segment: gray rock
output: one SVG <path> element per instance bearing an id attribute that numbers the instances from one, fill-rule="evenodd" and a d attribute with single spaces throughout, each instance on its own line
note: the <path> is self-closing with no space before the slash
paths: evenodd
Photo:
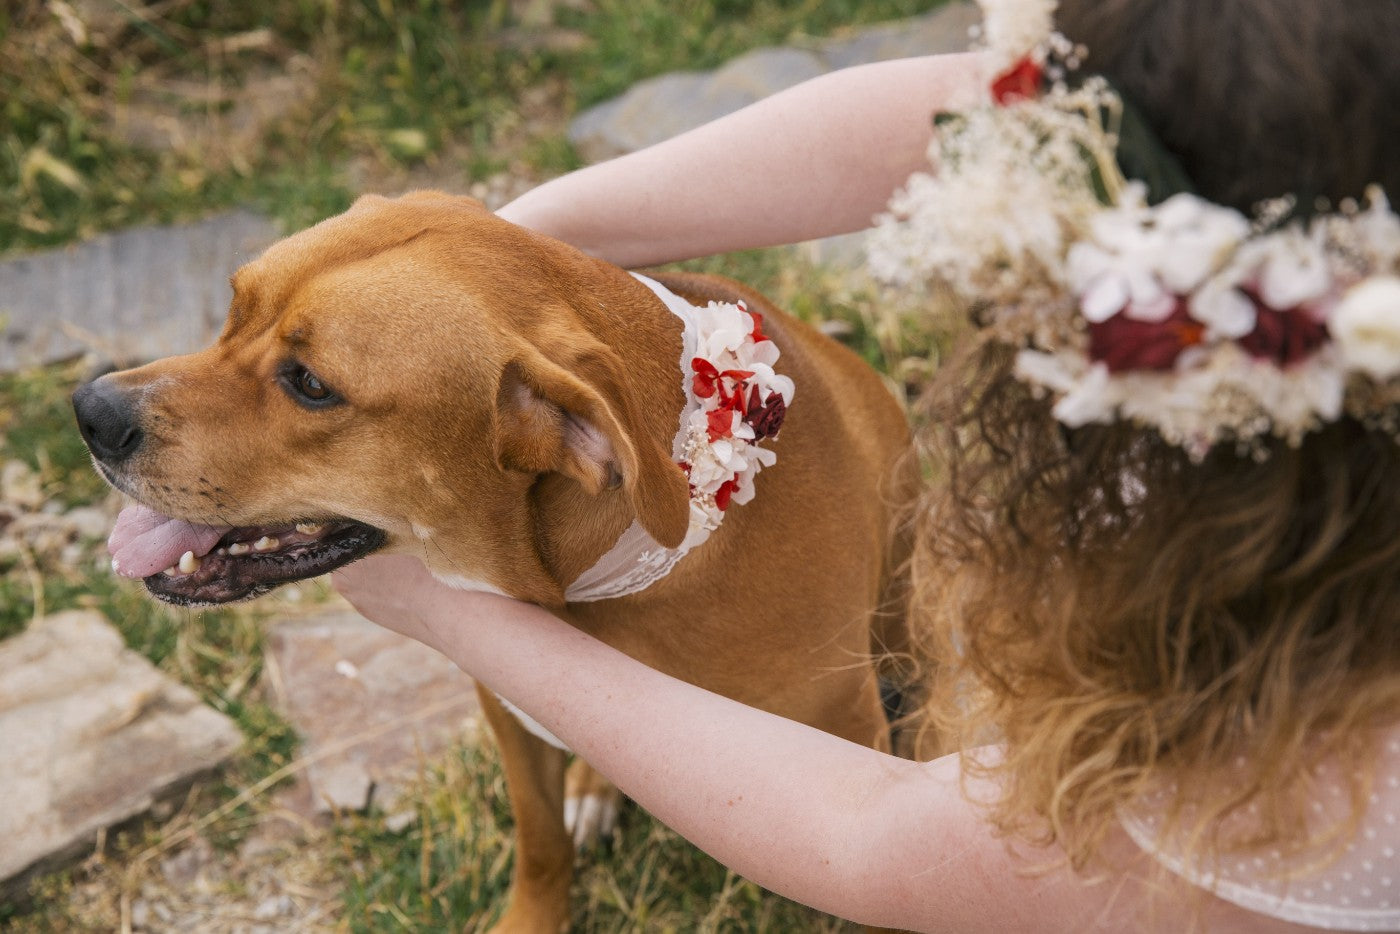
<path id="1" fill-rule="evenodd" d="M 160 227 L 144 227 L 100 236 L 71 247 L 0 260 L 0 371 L 54 362 L 89 352 L 121 364 L 196 350 L 210 342 L 221 329 L 231 297 L 228 276 L 240 265 L 253 258 L 276 238 L 277 230 L 269 219 L 248 211 L 231 211 L 194 223 Z"/>
<path id="2" fill-rule="evenodd" d="M 829 69 L 837 69 L 871 62 L 966 50 L 969 43 L 969 30 L 980 22 L 980 13 L 974 2 L 952 2 L 928 14 L 906 20 L 870 26 L 851 36 L 830 40 L 822 47 L 822 58 Z"/>
<path id="3" fill-rule="evenodd" d="M 109 509 L 92 506 L 83 506 L 67 511 L 63 516 L 81 540 L 105 540 L 112 529 L 115 517 Z"/>
<path id="4" fill-rule="evenodd" d="M 0 882 L 16 883 L 30 872 L 80 854 L 92 845 L 98 831 L 145 812 L 157 801 L 185 788 L 193 779 L 219 766 L 241 745 L 242 735 L 228 718 L 202 704 L 194 692 L 159 671 L 143 657 L 125 647 L 120 634 L 97 613 L 73 610 L 36 621 L 24 633 L 0 643 L 0 783 L 5 792 L 5 805 L 0 811 Z"/>
<path id="5" fill-rule="evenodd" d="M 0 468 L 0 502 L 11 504 L 30 511 L 39 509 L 44 501 L 42 477 L 22 460 L 7 460 Z"/>
<path id="6" fill-rule="evenodd" d="M 581 113 L 571 124 L 568 137 L 586 158 L 596 161 L 650 145 L 717 118 L 767 96 L 831 70 L 876 61 L 961 50 L 968 46 L 968 29 L 980 19 L 976 7 L 971 3 L 953 2 L 919 18 L 869 27 L 849 36 L 813 43 L 809 49 L 769 48 L 750 51 L 709 73 L 670 73 L 640 82 L 623 94 Z"/>
<path id="7" fill-rule="evenodd" d="M 279 622 L 269 631 L 267 665 L 276 704 L 303 740 L 301 755 L 317 757 L 306 769 L 314 811 L 361 810 L 371 803 L 393 814 L 405 780 L 416 774 L 423 760 L 476 731 L 479 712 L 473 681 L 445 657 L 416 642 L 375 625 L 352 612 L 334 610 L 310 617 Z"/>
<path id="8" fill-rule="evenodd" d="M 701 73 L 669 73 L 640 82 L 624 94 L 595 106 L 578 115 L 571 123 L 568 136 L 586 159 L 596 161 L 643 147 L 678 134 L 698 124 L 689 114 L 690 103 L 703 97 L 708 75 Z"/>

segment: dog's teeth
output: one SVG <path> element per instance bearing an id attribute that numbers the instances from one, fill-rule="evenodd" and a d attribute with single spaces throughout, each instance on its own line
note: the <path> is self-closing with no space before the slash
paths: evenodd
<path id="1" fill-rule="evenodd" d="M 295 527 L 297 532 L 306 535 L 317 535 L 323 530 L 324 526 L 320 523 L 297 523 Z"/>
<path id="2" fill-rule="evenodd" d="M 227 549 L 228 554 L 232 556 L 240 556 L 248 553 L 252 550 L 250 545 L 240 542 L 230 543 Z"/>
<path id="3" fill-rule="evenodd" d="M 227 548 L 221 547 L 216 550 L 216 554 L 222 556 L 227 554 Z"/>
<path id="4" fill-rule="evenodd" d="M 177 566 L 172 566 L 163 570 L 163 574 L 168 577 L 175 577 L 179 573 Z"/>
<path id="5" fill-rule="evenodd" d="M 197 571 L 201 565 L 200 559 L 195 556 L 192 551 L 187 551 L 182 556 L 178 564 L 179 571 L 185 574 L 191 574 Z"/>
<path id="6" fill-rule="evenodd" d="M 281 543 L 276 537 L 264 536 L 254 543 L 253 548 L 257 551 L 268 551 L 277 549 Z"/>

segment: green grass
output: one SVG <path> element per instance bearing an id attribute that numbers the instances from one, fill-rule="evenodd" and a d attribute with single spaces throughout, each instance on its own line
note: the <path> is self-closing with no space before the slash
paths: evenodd
<path id="1" fill-rule="evenodd" d="M 940 0 L 803 0 L 674 4 L 663 0 L 602 0 L 583 6 L 503 2 L 446 3 L 441 0 L 256 0 L 238 4 L 178 0 L 141 9 L 117 3 L 84 5 L 104 13 L 77 27 L 37 0 L 23 0 L 0 15 L 0 253 L 50 246 L 122 226 L 190 217 L 230 204 L 252 204 L 272 212 L 292 229 L 342 209 L 354 195 L 346 164 L 356 158 L 387 167 L 446 162 L 461 173 L 461 187 L 514 161 L 546 175 L 577 164 L 562 136 L 528 140 L 508 159 L 500 150 L 519 126 L 519 102 L 527 89 L 552 80 L 566 88 L 565 108 L 585 106 L 620 92 L 640 78 L 672 70 L 711 67 L 747 49 L 925 11 Z M 293 60 L 314 72 L 310 99 L 289 109 L 253 147 L 196 145 L 143 151 L 118 130 L 116 115 L 140 100 L 153 98 L 188 116 L 225 113 L 232 105 L 225 91 L 249 77 L 287 69 Z M 565 52 L 533 47 L 511 38 L 548 29 L 568 30 L 580 40 Z M 204 86 L 204 100 L 187 92 L 190 85 Z"/>
<path id="2" fill-rule="evenodd" d="M 389 934 L 406 930 L 485 929 L 503 910 L 514 854 L 505 783 L 492 748 L 470 744 L 443 758 L 420 782 L 415 796 L 416 820 L 402 833 L 389 832 L 379 820 L 359 818 L 343 821 L 337 834 L 337 862 L 347 879 L 345 921 L 355 934 Z M 572 900 L 574 934 L 617 934 L 621 932 L 824 932 L 849 931 L 855 928 L 769 894 L 725 869 L 635 806 L 625 807 L 617 834 L 578 858 Z"/>
<path id="3" fill-rule="evenodd" d="M 92 469 L 86 449 L 74 426 L 69 397 L 79 378 L 77 368 L 61 367 L 34 370 L 21 374 L 0 374 L 0 433 L 6 458 L 17 458 L 39 473 L 45 480 L 46 492 L 67 506 L 89 501 L 103 493 L 104 485 Z"/>

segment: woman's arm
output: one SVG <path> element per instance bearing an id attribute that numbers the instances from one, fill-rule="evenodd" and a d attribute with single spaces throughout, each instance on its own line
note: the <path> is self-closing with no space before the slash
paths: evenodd
<path id="1" fill-rule="evenodd" d="M 882 62 L 840 70 L 812 79 L 662 143 L 561 177 L 541 185 L 500 209 L 499 216 L 565 241 L 589 253 L 624 266 L 637 267 L 739 249 L 795 242 L 863 229 L 913 171 L 925 167 L 934 112 L 970 106 L 984 92 L 988 82 L 985 59 L 980 53 L 961 53 Z"/>
<path id="2" fill-rule="evenodd" d="M 1029 863 L 1015 860 L 963 792 L 956 755 L 925 764 L 901 760 L 732 701 L 652 670 L 560 621 L 541 608 L 486 594 L 453 590 L 436 582 L 416 559 L 388 555 L 359 562 L 335 573 L 335 585 L 368 617 L 425 642 L 538 720 L 654 815 L 746 878 L 805 904 L 863 923 L 924 931 L 1148 931 L 1147 886 L 1134 875 L 1092 885 L 1063 868 L 1029 875 L 1026 868 L 1055 855 L 1037 850 Z M 1263 919 L 1212 901 L 1206 916 L 1212 932 L 1250 930 Z M 1168 895 L 1154 905 L 1162 930 L 1180 930 L 1183 905 Z M 1131 844 L 1120 840 L 1124 856 L 1115 867 L 1139 858 Z M 973 781 L 965 787 L 975 797 L 987 789 Z"/>

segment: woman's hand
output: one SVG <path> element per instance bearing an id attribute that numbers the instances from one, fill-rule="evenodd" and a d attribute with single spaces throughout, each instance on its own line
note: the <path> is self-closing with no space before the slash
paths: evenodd
<path id="1" fill-rule="evenodd" d="M 411 555 L 374 555 L 343 567 L 332 574 L 332 584 L 362 615 L 376 623 L 421 642 L 451 657 L 452 621 L 483 616 L 499 611 L 509 599 L 487 593 L 455 589 L 435 579 L 421 561 Z"/>

